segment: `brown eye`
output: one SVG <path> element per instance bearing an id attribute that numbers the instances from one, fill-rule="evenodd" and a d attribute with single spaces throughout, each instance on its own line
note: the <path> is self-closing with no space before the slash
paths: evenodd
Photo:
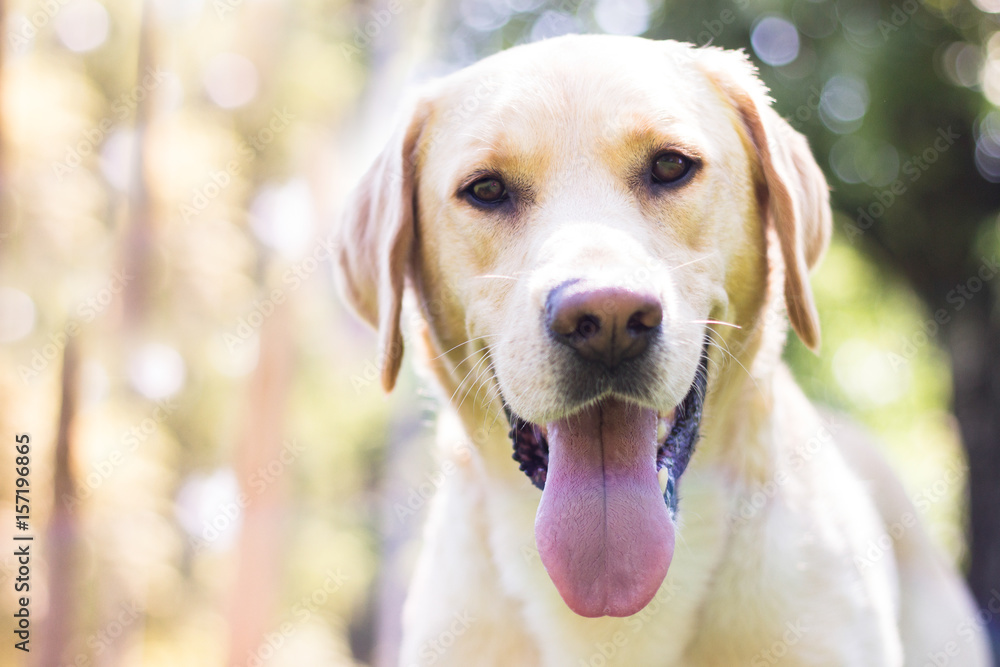
<path id="1" fill-rule="evenodd" d="M 677 153 L 671 152 L 667 152 L 657 156 L 653 163 L 651 173 L 653 182 L 667 184 L 675 182 L 682 178 L 689 172 L 692 165 L 691 160 Z"/>
<path id="2" fill-rule="evenodd" d="M 505 200 L 507 197 L 507 192 L 503 182 L 494 177 L 486 177 L 475 182 L 467 188 L 467 191 L 475 203 L 486 204 L 495 204 Z"/>

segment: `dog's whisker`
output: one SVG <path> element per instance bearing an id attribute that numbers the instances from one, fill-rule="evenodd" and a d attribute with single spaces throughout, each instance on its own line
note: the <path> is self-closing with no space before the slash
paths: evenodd
<path id="1" fill-rule="evenodd" d="M 483 385 L 477 393 L 476 400 L 479 408 L 488 413 L 490 408 L 490 404 L 498 398 L 497 390 L 493 383 L 489 381 L 483 383 Z M 479 401 L 479 394 L 484 388 L 485 390 L 482 401 Z"/>
<path id="2" fill-rule="evenodd" d="M 705 324 L 718 324 L 731 327 L 738 329 L 742 329 L 743 328 L 739 325 L 733 323 L 712 319 L 708 319 L 704 320 L 689 320 L 688 323 Z"/>
<path id="3" fill-rule="evenodd" d="M 498 386 L 494 385 L 491 390 L 494 392 L 492 400 L 500 400 L 501 404 L 501 409 L 497 410 L 493 420 L 488 428 L 486 429 L 488 434 L 492 432 L 497 423 L 505 414 L 502 408 L 502 400 Z M 485 415 L 484 417 L 484 427 L 485 425 Z"/>
<path id="4" fill-rule="evenodd" d="M 471 392 L 472 388 L 475 386 L 478 376 L 477 378 L 472 380 L 469 384 L 456 409 L 460 410 L 465 400 Z M 469 373 L 466 375 L 466 379 L 470 377 L 488 358 L 486 355 L 483 355 L 473 366 Z"/>
<path id="5" fill-rule="evenodd" d="M 490 361 L 479 373 L 474 381 L 474 385 L 479 385 L 479 388 L 474 399 L 474 404 L 481 405 L 479 402 L 479 396 L 484 385 L 481 381 L 484 374 L 490 373 L 494 370 L 492 361 Z"/>
<path id="6" fill-rule="evenodd" d="M 465 357 L 455 365 L 455 368 L 458 369 L 471 358 L 485 349 L 481 347 L 477 347 L 470 354 Z"/>
<path id="7" fill-rule="evenodd" d="M 705 340 L 708 345 L 717 350 L 723 355 L 722 362 L 723 364 L 727 363 L 727 357 L 733 357 L 732 353 L 725 347 L 710 336 L 707 336 Z M 725 343 L 724 339 L 721 343 Z"/>
<path id="8" fill-rule="evenodd" d="M 676 266 L 668 268 L 668 272 L 671 272 L 683 267 L 688 266 L 711 257 L 719 253 L 715 251 Z"/>
<path id="9" fill-rule="evenodd" d="M 517 278 L 513 276 L 500 275 L 488 274 L 482 274 L 484 275 L 475 276 L 475 279 L 498 279 L 513 280 L 517 280 Z"/>
<path id="10" fill-rule="evenodd" d="M 485 334 L 462 342 L 458 344 L 446 351 L 431 359 L 431 361 L 435 361 L 457 349 L 467 344 L 490 337 L 499 337 L 501 334 Z"/>
<path id="11" fill-rule="evenodd" d="M 708 342 L 726 355 L 742 369 L 760 394 L 763 399 L 764 393 L 758 384 L 756 379 L 753 375 L 728 348 L 728 343 L 720 333 L 711 329 L 705 330 L 719 337 L 719 339 L 726 347 L 725 349 L 721 346 L 710 336 L 707 337 Z"/>
<path id="12" fill-rule="evenodd" d="M 474 367 L 475 368 L 481 368 L 474 379 L 470 384 L 458 406 L 459 410 L 471 393 L 472 388 L 478 385 L 481 392 L 482 386 L 481 379 L 485 373 L 493 370 L 493 363 L 487 351 Z M 476 398 L 473 400 L 475 405 L 478 401 L 479 391 L 477 391 Z M 487 361 L 486 366 L 481 367 L 483 361 Z"/>
<path id="13" fill-rule="evenodd" d="M 485 386 L 486 392 L 483 402 L 479 403 L 479 407 L 485 412 L 483 419 L 483 427 L 486 428 L 486 419 L 488 418 L 490 409 L 490 403 L 500 400 L 501 408 L 497 410 L 493 420 L 486 432 L 489 434 L 499 418 L 504 415 L 502 396 L 496 380 L 495 367 L 491 358 L 486 370 L 490 375 L 487 381 L 482 383 L 476 397 L 476 402 L 479 402 L 479 393 Z M 489 356 L 488 350 L 486 356 Z"/>
<path id="14" fill-rule="evenodd" d="M 490 425 L 486 430 L 488 435 L 492 430 L 503 415 L 503 410 L 499 410 Z M 485 425 L 485 418 L 484 423 Z"/>
<path id="15" fill-rule="evenodd" d="M 480 407 L 485 409 L 487 406 L 486 401 L 490 399 L 490 393 L 494 387 L 490 380 L 491 378 L 495 377 L 495 369 L 493 363 L 491 362 L 480 376 L 487 375 L 486 381 L 480 382 L 480 387 L 477 391 L 475 401 Z M 483 389 L 487 390 L 484 396 L 484 400 L 480 403 L 479 396 Z M 478 377 L 476 381 L 480 381 Z"/>
<path id="16" fill-rule="evenodd" d="M 467 362 L 471 359 L 477 354 L 481 352 L 480 348 L 475 349 L 475 350 L 460 361 L 454 366 L 456 372 Z"/>
<path id="17" fill-rule="evenodd" d="M 457 136 L 474 139 L 483 144 L 483 146 L 476 148 L 478 152 L 496 151 L 496 146 L 493 141 L 484 135 L 471 132 L 465 132 Z"/>
<path id="18" fill-rule="evenodd" d="M 705 328 L 707 339 L 720 344 L 725 345 L 727 353 L 729 350 L 729 346 L 728 342 L 725 337 L 722 333 L 712 328 Z M 713 335 L 717 337 L 718 341 L 712 338 Z"/>
<path id="19" fill-rule="evenodd" d="M 449 400 L 449 403 L 453 403 L 460 390 L 461 390 L 466 381 L 472 374 L 476 369 L 485 357 L 485 354 L 481 359 L 474 364 L 459 383 L 456 388 Z M 482 350 L 477 350 L 478 352 Z"/>

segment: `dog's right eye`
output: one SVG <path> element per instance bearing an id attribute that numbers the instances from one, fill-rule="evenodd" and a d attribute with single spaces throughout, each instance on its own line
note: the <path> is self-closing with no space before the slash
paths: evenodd
<path id="1" fill-rule="evenodd" d="M 653 163 L 651 172 L 652 180 L 659 184 L 669 184 L 677 182 L 681 180 L 691 171 L 692 161 L 688 158 L 676 152 L 665 152 L 656 157 Z"/>
<path id="2" fill-rule="evenodd" d="M 508 199 L 508 193 L 504 184 L 500 179 L 491 176 L 482 178 L 476 181 L 467 187 L 465 191 L 473 203 L 483 205 L 496 205 Z"/>

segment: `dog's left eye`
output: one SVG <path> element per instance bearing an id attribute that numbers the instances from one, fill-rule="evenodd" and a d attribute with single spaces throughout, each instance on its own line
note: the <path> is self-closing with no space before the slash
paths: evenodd
<path id="1" fill-rule="evenodd" d="M 508 198 L 508 193 L 504 184 L 500 179 L 491 176 L 479 179 L 467 187 L 465 191 L 474 203 L 488 205 L 501 203 Z"/>
<path id="2" fill-rule="evenodd" d="M 676 152 L 666 152 L 658 155 L 654 160 L 652 165 L 651 174 L 652 180 L 657 183 L 664 184 L 673 183 L 680 180 L 690 172 L 692 165 L 692 161 L 688 158 Z"/>

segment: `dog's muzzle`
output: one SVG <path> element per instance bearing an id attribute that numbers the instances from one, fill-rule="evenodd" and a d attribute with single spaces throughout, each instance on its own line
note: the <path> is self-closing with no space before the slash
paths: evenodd
<path id="1" fill-rule="evenodd" d="M 677 485 L 680 477 L 688 465 L 698 439 L 704 401 L 707 388 L 708 367 L 707 342 L 703 349 L 695 378 L 686 396 L 675 409 L 672 424 L 666 436 L 659 444 L 657 451 L 657 471 L 666 469 L 669 473 L 663 499 L 675 514 L 678 506 Z M 527 421 L 514 414 L 505 402 L 504 406 L 511 428 L 509 434 L 513 443 L 513 459 L 519 463 L 520 470 L 525 473 L 537 488 L 544 489 L 547 471 L 549 450 L 543 427 Z"/>

